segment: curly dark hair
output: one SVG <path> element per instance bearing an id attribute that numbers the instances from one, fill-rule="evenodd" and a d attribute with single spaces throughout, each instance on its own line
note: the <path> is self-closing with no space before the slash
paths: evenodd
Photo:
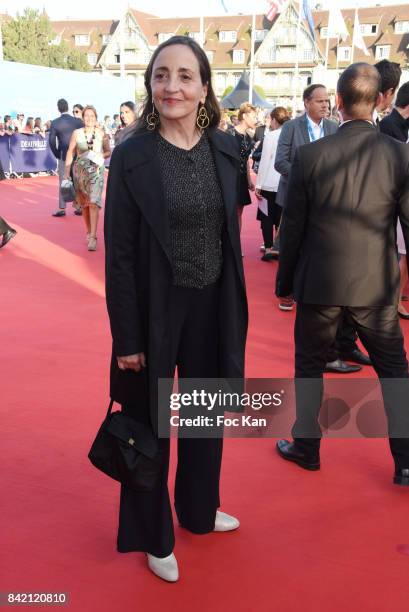
<path id="1" fill-rule="evenodd" d="M 202 84 L 208 86 L 208 91 L 204 106 L 210 119 L 209 128 L 218 127 L 221 115 L 219 105 L 212 86 L 211 77 L 211 68 L 206 53 L 195 40 L 187 36 L 173 36 L 157 47 L 151 58 L 144 76 L 144 81 L 147 95 L 144 101 L 139 119 L 137 131 L 146 129 L 147 123 L 147 117 L 152 111 L 153 102 L 152 97 L 151 82 L 153 66 L 160 52 L 167 47 L 175 45 L 183 45 L 189 47 L 198 61 L 199 65 L 201 80 Z"/>

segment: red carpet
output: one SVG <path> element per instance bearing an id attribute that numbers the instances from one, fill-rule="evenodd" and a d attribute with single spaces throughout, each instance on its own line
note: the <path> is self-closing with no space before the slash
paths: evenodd
<path id="1" fill-rule="evenodd" d="M 103 253 L 101 224 L 98 252 L 87 253 L 82 219 L 69 214 L 61 220 L 50 217 L 56 205 L 56 178 L 42 178 L 0 183 L 0 212 L 18 231 L 17 237 L 0 253 L 2 342 L 0 356 L 2 420 L 1 484 L 2 498 L 2 536 L 0 562 L 0 591 L 69 592 L 69 609 L 76 612 L 149 611 L 177 610 L 214 611 L 342 612 L 407 610 L 409 598 L 409 490 L 391 486 L 392 463 L 385 440 L 333 440 L 323 443 L 321 472 L 307 473 L 275 456 L 273 440 L 226 440 L 222 484 L 222 509 L 237 515 L 242 522 L 239 532 L 195 536 L 176 527 L 176 550 L 182 579 L 176 585 L 165 584 L 148 572 L 141 554 L 120 555 L 115 549 L 119 486 L 93 469 L 86 458 L 90 442 L 102 418 L 107 401 L 107 381 L 110 340 L 103 296 Z M 247 358 L 247 376 L 269 377 L 292 376 L 292 329 L 294 314 L 279 312 L 273 297 L 274 264 L 259 262 L 261 237 L 253 206 L 246 208 L 243 237 L 251 319 Z"/>

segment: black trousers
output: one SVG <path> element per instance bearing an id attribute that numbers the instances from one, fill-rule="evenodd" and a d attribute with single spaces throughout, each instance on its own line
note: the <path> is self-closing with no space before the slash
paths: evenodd
<path id="1" fill-rule="evenodd" d="M 268 215 L 264 215 L 260 210 L 260 216 L 259 216 L 263 238 L 265 248 L 272 248 L 273 244 L 273 233 L 274 227 L 277 231 L 280 223 L 282 208 L 276 204 L 276 192 L 266 191 L 262 190 L 261 195 L 267 200 L 268 208 Z"/>
<path id="2" fill-rule="evenodd" d="M 376 308 L 345 307 L 355 326 L 362 342 L 369 354 L 376 372 L 380 379 L 390 435 L 390 445 L 396 469 L 409 469 L 409 375 L 403 337 L 395 305 Z M 298 303 L 295 330 L 296 421 L 292 432 L 296 443 L 312 459 L 316 459 L 319 452 L 321 433 L 318 421 L 322 398 L 323 388 L 322 378 L 328 349 L 334 341 L 339 320 L 343 313 L 343 308 L 335 306 L 324 306 Z"/>
<path id="3" fill-rule="evenodd" d="M 172 377 L 177 365 L 179 378 L 218 378 L 219 371 L 219 282 L 200 289 L 173 287 L 169 307 L 168 351 L 163 352 L 164 367 Z M 195 533 L 201 534 L 213 531 L 217 509 L 220 505 L 219 488 L 223 438 L 197 439 L 178 438 L 178 459 L 175 486 L 175 508 L 180 525 Z M 118 538 L 117 545 L 119 552 L 142 551 L 161 557 L 169 555 L 174 547 L 174 532 L 171 507 L 167 483 L 168 475 L 170 439 L 160 438 L 159 447 L 163 457 L 163 470 L 153 491 L 145 492 L 135 492 L 121 485 Z M 126 406 L 121 407 L 136 419 L 149 422 L 149 415 Z"/>
<path id="4" fill-rule="evenodd" d="M 353 321 L 349 312 L 344 308 L 341 316 L 340 316 L 334 343 L 329 349 L 326 361 L 331 362 L 341 357 L 343 353 L 349 353 L 358 348 L 356 343 L 357 335 Z"/>

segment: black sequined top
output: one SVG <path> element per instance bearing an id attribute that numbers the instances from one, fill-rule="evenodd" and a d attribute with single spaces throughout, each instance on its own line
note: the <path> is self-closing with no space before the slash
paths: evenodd
<path id="1" fill-rule="evenodd" d="M 174 285 L 183 287 L 200 288 L 217 281 L 220 276 L 222 267 L 222 249 L 221 238 L 224 221 L 224 204 L 211 148 L 206 136 L 202 136 L 198 143 L 190 150 L 184 150 L 170 143 L 158 134 L 158 151 L 161 168 L 164 193 L 168 209 L 172 259 L 173 263 Z"/>

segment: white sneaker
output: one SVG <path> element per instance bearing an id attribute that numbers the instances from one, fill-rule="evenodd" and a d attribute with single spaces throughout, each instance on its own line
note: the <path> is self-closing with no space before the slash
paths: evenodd
<path id="1" fill-rule="evenodd" d="M 159 558 L 147 553 L 147 557 L 148 565 L 149 569 L 156 575 L 166 581 L 171 582 L 176 582 L 179 578 L 179 574 L 177 561 L 175 555 L 172 553 L 168 556 L 164 558 Z"/>
<path id="2" fill-rule="evenodd" d="M 219 532 L 231 531 L 236 529 L 241 525 L 238 519 L 221 511 L 217 511 L 216 514 L 214 531 Z"/>

